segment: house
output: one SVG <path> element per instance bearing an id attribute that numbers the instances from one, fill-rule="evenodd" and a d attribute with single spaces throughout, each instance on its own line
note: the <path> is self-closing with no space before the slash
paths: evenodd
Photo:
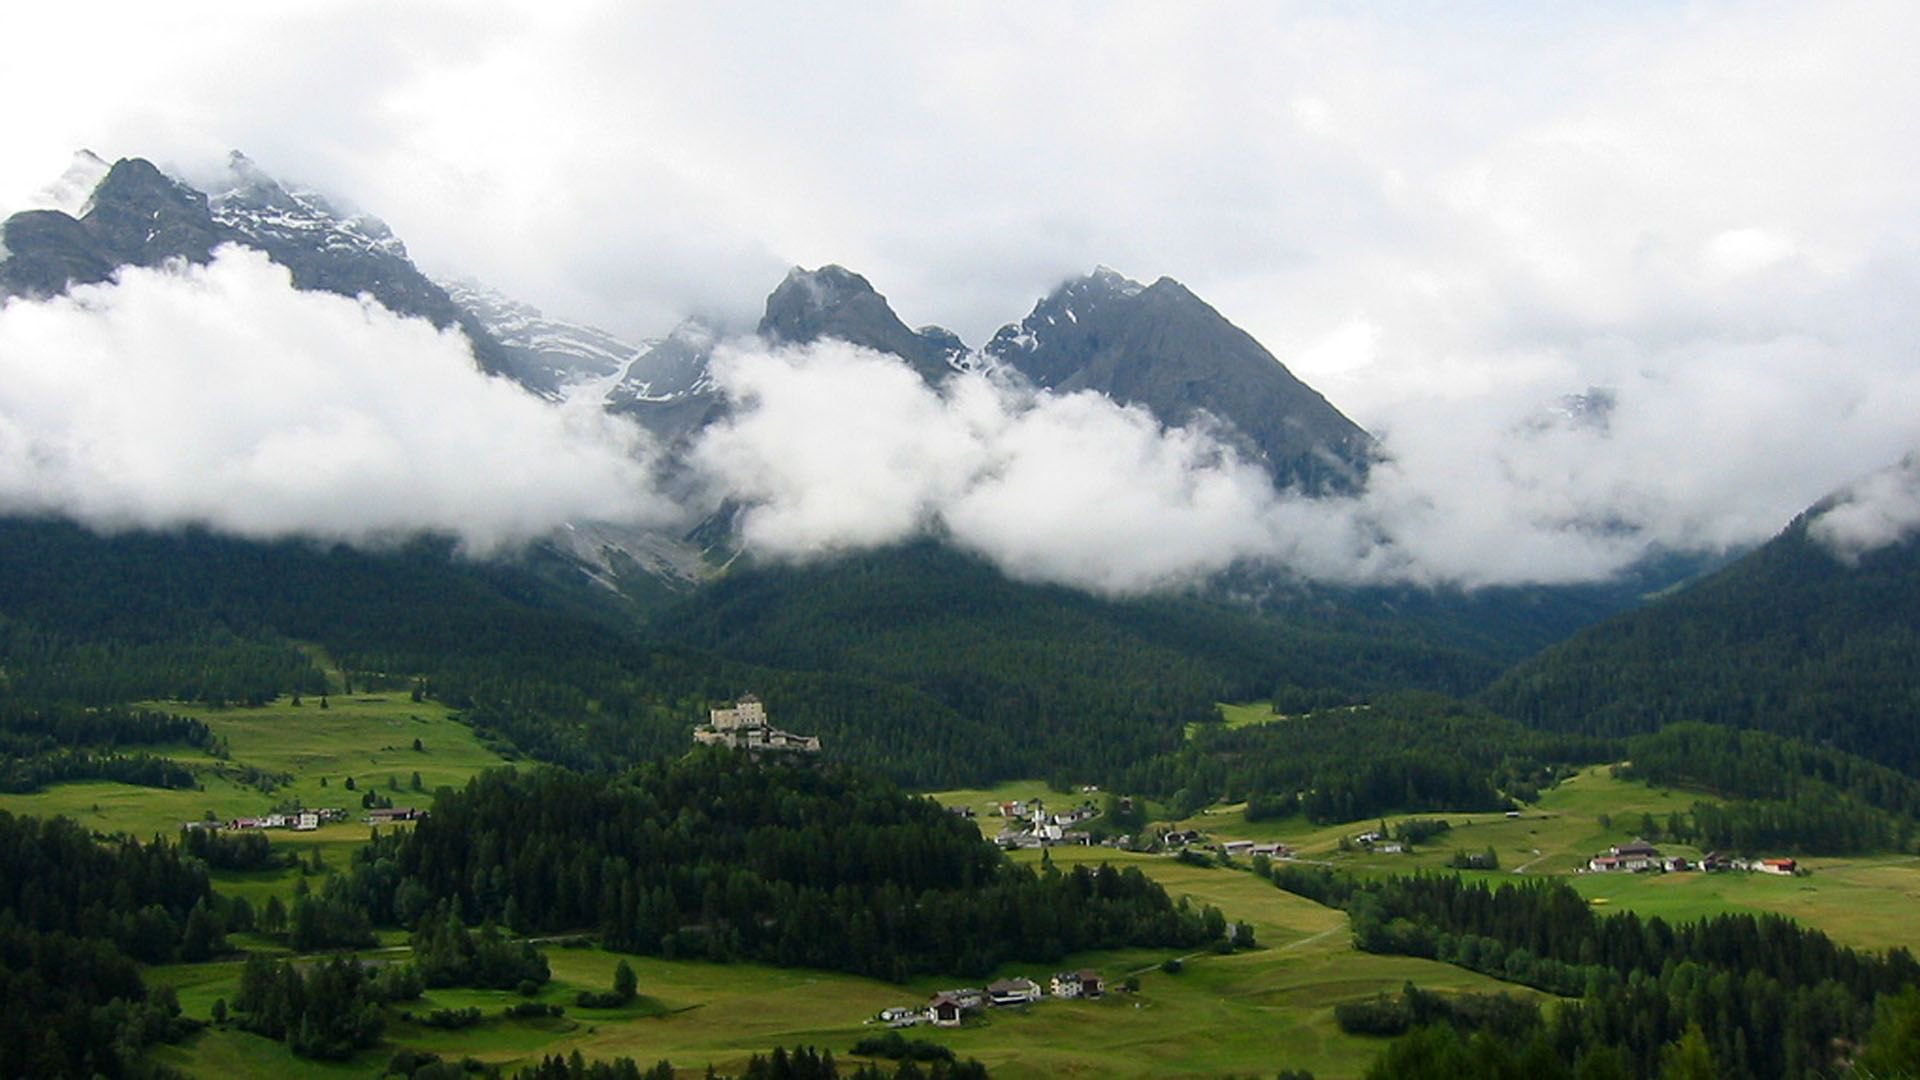
<path id="1" fill-rule="evenodd" d="M 426 817 L 428 812 L 410 807 L 394 807 L 370 809 L 364 820 L 372 825 L 387 824 L 402 821 L 416 821 Z"/>
<path id="2" fill-rule="evenodd" d="M 1168 847 L 1184 846 L 1190 844 L 1197 843 L 1202 840 L 1202 834 L 1196 830 L 1175 830 L 1164 834 L 1163 843 Z"/>
<path id="3" fill-rule="evenodd" d="M 1250 854 L 1254 845 L 1252 841 L 1246 840 L 1225 841 L 1219 848 L 1224 854 L 1231 856 L 1241 856 Z"/>
<path id="4" fill-rule="evenodd" d="M 1370 830 L 1357 835 L 1354 839 L 1358 843 L 1364 845 L 1371 845 L 1384 839 L 1383 834 L 1379 832 Z"/>
<path id="5" fill-rule="evenodd" d="M 1382 841 L 1375 844 L 1373 849 L 1375 853 L 1390 854 L 1404 853 L 1405 848 L 1402 841 Z"/>
<path id="6" fill-rule="evenodd" d="M 1011 979 L 998 980 L 989 984 L 986 990 L 988 1003 L 997 1007 L 1029 1004 L 1039 999 L 1042 995 L 1041 987 L 1030 979 L 1020 977 Z"/>
<path id="7" fill-rule="evenodd" d="M 1716 872 L 1732 869 L 1732 859 L 1717 852 L 1708 852 L 1701 859 L 1700 867 L 1703 871 Z"/>
<path id="8" fill-rule="evenodd" d="M 1685 872 L 1693 869 L 1692 865 L 1683 856 L 1668 856 L 1661 861 L 1662 868 L 1669 872 Z"/>
<path id="9" fill-rule="evenodd" d="M 1766 873 L 1784 876 L 1791 876 L 1797 871 L 1797 861 L 1791 858 L 1764 858 L 1754 863 L 1754 869 Z"/>
<path id="10" fill-rule="evenodd" d="M 926 1019 L 935 1026 L 948 1027 L 959 1026 L 964 1009 L 958 999 L 947 993 L 939 993 L 932 998 L 925 1010 Z"/>
<path id="11" fill-rule="evenodd" d="M 975 817 L 975 810 L 970 806 L 960 805 L 945 807 L 948 812 L 964 818 L 971 818 Z"/>
<path id="12" fill-rule="evenodd" d="M 965 987 L 946 991 L 945 993 L 959 1003 L 963 1010 L 976 1009 L 982 1006 L 985 999 L 985 990 L 975 987 Z"/>
<path id="13" fill-rule="evenodd" d="M 1251 855 L 1265 855 L 1271 858 L 1284 858 L 1291 855 L 1291 850 L 1286 844 L 1277 843 L 1255 844 L 1250 850 Z"/>
<path id="14" fill-rule="evenodd" d="M 1622 869 L 1632 871 L 1657 868 L 1660 864 L 1661 854 L 1655 847 L 1641 839 L 1636 839 L 1625 844 L 1612 846 L 1611 854 L 1620 860 Z"/>
<path id="15" fill-rule="evenodd" d="M 314 831 L 320 826 L 320 813 L 313 811 L 302 811 L 295 818 L 291 826 L 296 831 Z"/>
<path id="16" fill-rule="evenodd" d="M 775 728 L 768 719 L 763 705 L 756 696 L 749 694 L 742 697 L 730 708 L 710 710 L 709 723 L 695 728 L 694 736 L 696 743 L 729 747 L 757 754 L 764 752 L 815 754 L 821 750 L 818 736 L 801 736 Z"/>
<path id="17" fill-rule="evenodd" d="M 1612 855 L 1597 855 L 1589 861 L 1588 870 L 1594 872 L 1615 872 L 1623 869 L 1622 860 Z"/>
<path id="18" fill-rule="evenodd" d="M 1103 992 L 1103 982 L 1098 973 L 1088 970 L 1056 973 L 1051 980 L 1051 991 L 1054 997 L 1065 999 L 1084 998 L 1099 998 Z"/>
<path id="19" fill-rule="evenodd" d="M 883 1008 L 876 1018 L 890 1027 L 901 1027 L 912 1026 L 928 1018 L 930 1006 L 926 1008 L 918 1008 L 902 1006 Z"/>

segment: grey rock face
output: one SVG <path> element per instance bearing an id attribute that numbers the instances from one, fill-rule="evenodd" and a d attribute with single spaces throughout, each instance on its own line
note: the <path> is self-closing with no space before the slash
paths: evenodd
<path id="1" fill-rule="evenodd" d="M 829 337 L 901 357 L 930 383 L 937 383 L 955 369 L 954 356 L 965 356 L 965 347 L 954 334 L 936 327 L 920 334 L 908 328 L 864 277 L 831 263 L 811 272 L 795 266 L 770 296 L 757 332 L 769 342 L 803 344 Z"/>
<path id="2" fill-rule="evenodd" d="M 152 266 L 172 257 L 205 264 L 213 248 L 227 238 L 213 221 L 205 195 L 169 178 L 143 159 L 123 159 L 113 165 L 87 200 L 84 214 L 77 218 L 61 210 L 34 210 L 12 215 L 3 226 L 8 259 L 0 268 L 0 287 L 8 295 L 54 295 L 75 284 L 90 284 L 107 280 L 120 265 Z"/>
<path id="3" fill-rule="evenodd" d="M 1374 447 L 1370 436 L 1297 378 L 1255 340 L 1170 277 L 1145 287 L 1103 267 L 1086 277 L 1067 282 L 1037 304 L 1024 321 L 1002 328 L 984 349 L 992 364 L 1018 371 L 1039 387 L 1064 392 L 1094 389 L 1122 403 L 1143 406 L 1165 425 L 1186 425 L 1208 416 L 1226 425 L 1226 435 L 1243 456 L 1266 467 L 1278 485 L 1317 495 L 1357 490 L 1364 478 Z"/>

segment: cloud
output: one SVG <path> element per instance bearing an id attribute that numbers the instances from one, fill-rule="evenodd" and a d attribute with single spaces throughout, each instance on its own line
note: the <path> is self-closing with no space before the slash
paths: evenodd
<path id="1" fill-rule="evenodd" d="M 1063 277 L 1103 262 L 1145 278 L 1175 275 L 1253 334 L 1396 454 L 1368 504 L 1337 529 L 1310 515 L 1260 545 L 1278 551 L 1325 526 L 1338 538 L 1297 545 L 1301 561 L 1337 552 L 1327 569 L 1466 580 L 1566 580 L 1604 574 L 1647 547 L 1756 543 L 1835 486 L 1915 449 L 1920 286 L 1920 73 L 1905 44 L 1920 34 L 1920 7 L 1895 0 L 1842 0 L 1816 5 L 1592 5 L 1524 19 L 1503 8 L 1444 5 L 1371 9 L 1257 4 L 689 5 L 563 2 L 397 6 L 354 0 L 271 8 L 239 21 L 206 0 L 112 5 L 79 37 L 58 8 L 27 6 L 8 25 L 26 48 L 0 68 L 0 94 L 17 103 L 0 167 L 0 208 L 47 183 L 79 145 L 191 169 L 240 146 L 271 171 L 385 217 L 428 269 L 476 276 L 555 313 L 646 337 L 696 310 L 741 326 L 787 264 L 838 261 L 868 275 L 909 323 L 943 322 L 976 344 Z M 1605 431 L 1535 423 L 1564 393 L 1612 387 L 1619 403 Z M 834 536 L 833 506 L 774 500 L 780 504 Z M 952 500 L 930 496 L 891 504 L 939 507 L 942 529 Z"/>
<path id="2" fill-rule="evenodd" d="M 1269 548 L 1262 516 L 1272 502 L 1269 482 L 1200 429 L 1163 429 L 1147 414 L 1092 393 L 1036 394 L 975 374 L 954 375 L 938 392 L 892 357 L 832 340 L 772 350 L 737 342 L 715 357 L 715 378 L 736 405 L 734 415 L 703 433 L 691 457 L 714 490 L 744 501 L 740 535 L 750 549 L 780 558 L 807 559 L 934 534 L 987 556 L 1012 575 L 1112 593 L 1133 592 L 1192 579 Z"/>
<path id="3" fill-rule="evenodd" d="M 578 517 L 631 522 L 665 522 L 673 508 L 651 492 L 637 431 L 594 410 L 568 412 L 538 402 L 512 383 L 480 374 L 464 336 L 393 314 L 373 302 L 293 290 L 288 273 L 256 252 L 229 246 L 208 265 L 124 270 L 115 283 L 81 287 L 50 301 L 13 300 L 0 307 L 0 512 L 60 512 L 101 528 L 205 525 L 247 537 L 309 536 L 368 544 L 429 529 L 454 535 L 475 554 L 491 553 Z"/>
<path id="4" fill-rule="evenodd" d="M 1910 457 L 1893 467 L 1878 471 L 1837 495 L 1832 505 L 1813 518 L 1807 527 L 1810 535 L 1849 565 L 1867 552 L 1908 539 L 1920 530 L 1920 459 Z"/>

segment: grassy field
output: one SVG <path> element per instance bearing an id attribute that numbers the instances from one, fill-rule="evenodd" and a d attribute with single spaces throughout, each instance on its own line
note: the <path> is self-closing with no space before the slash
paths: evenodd
<path id="1" fill-rule="evenodd" d="M 150 707 L 201 719 L 229 744 L 230 760 L 221 762 L 195 749 L 174 750 L 167 755 L 203 770 L 201 790 L 166 790 L 90 781 L 56 785 L 38 793 L 0 795 L 0 809 L 43 816 L 67 815 L 100 832 L 171 833 L 183 822 L 211 815 L 219 819 L 262 814 L 280 803 L 346 807 L 358 822 L 362 793 L 374 787 L 398 806 L 428 803 L 437 786 L 462 786 L 475 772 L 505 763 L 439 703 L 410 701 L 405 692 L 329 698 L 326 710 L 311 697 L 298 707 L 285 698 L 261 708 L 213 708 L 172 703 L 149 703 Z M 366 825 L 333 825 L 310 834 L 272 833 L 277 844 L 348 844 L 365 840 Z M 245 766 L 288 779 L 269 792 L 243 781 L 238 772 Z M 417 771 L 423 791 L 412 790 L 412 777 Z M 356 790 L 344 787 L 351 776 Z"/>
<path id="2" fill-rule="evenodd" d="M 935 1039 L 988 1064 L 997 1079 L 1057 1076 L 1192 1077 L 1264 1073 L 1303 1066 L 1326 1078 L 1360 1074 L 1379 1050 L 1380 1042 L 1343 1035 L 1332 1020 L 1332 1005 L 1399 989 L 1408 979 L 1434 989 L 1527 992 L 1440 963 L 1356 953 L 1343 914 L 1291 896 L 1242 871 L 1187 867 L 1163 858 L 1082 848 L 1054 851 L 1056 865 L 1107 858 L 1141 866 L 1176 892 L 1216 906 L 1254 925 L 1261 948 L 1228 956 L 1192 955 L 1178 976 L 1158 970 L 1169 952 L 1141 950 L 1075 956 L 1064 966 L 1096 968 L 1116 981 L 1138 971 L 1142 990 L 1088 1002 L 1044 1002 L 1023 1010 L 992 1013 L 981 1022 L 949 1032 L 917 1027 L 913 1036 Z M 901 986 L 853 976 L 746 965 L 720 965 L 632 958 L 645 1001 L 633 1009 L 609 1011 L 575 1009 L 570 1003 L 575 990 L 608 986 L 620 956 L 593 949 L 550 948 L 547 953 L 555 978 L 538 999 L 567 1006 L 563 1020 L 529 1023 L 493 1017 L 480 1027 L 447 1033 L 397 1021 L 388 1031 L 388 1046 L 360 1055 L 349 1068 L 302 1065 L 286 1075 L 368 1075 L 400 1045 L 509 1065 L 577 1049 L 588 1058 L 630 1056 L 646 1064 L 665 1058 L 695 1076 L 710 1062 L 724 1069 L 740 1066 L 749 1054 L 799 1042 L 829 1048 L 842 1058 L 856 1040 L 879 1029 L 862 1021 L 886 1006 L 917 1004 L 956 980 L 924 977 Z M 283 1049 L 244 1033 L 216 1030 L 162 1054 L 164 1061 L 194 1076 L 251 1075 L 290 1060 Z M 156 969 L 153 978 L 174 985 L 188 1014 L 206 1016 L 216 998 L 233 996 L 239 965 L 230 963 Z M 493 1014 L 521 998 L 511 992 L 440 990 L 409 1006 L 413 1011 L 474 1006 Z M 999 974 L 1024 974 L 1045 982 L 1052 965 L 1012 965 Z"/>
<path id="3" fill-rule="evenodd" d="M 1218 703 L 1217 707 L 1225 728 L 1232 729 L 1273 722 L 1284 718 L 1274 712 L 1271 703 L 1262 701 L 1244 704 Z M 1192 739 L 1200 725 L 1190 722 L 1185 729 L 1185 738 Z"/>

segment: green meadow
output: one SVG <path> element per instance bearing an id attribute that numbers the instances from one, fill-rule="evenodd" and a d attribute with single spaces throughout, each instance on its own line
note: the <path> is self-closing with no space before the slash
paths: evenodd
<path id="1" fill-rule="evenodd" d="M 1380 1041 L 1342 1034 L 1333 1020 L 1334 1005 L 1396 991 L 1409 980 L 1434 990 L 1540 994 L 1445 965 L 1354 950 L 1344 914 L 1280 891 L 1239 865 L 1196 868 L 1165 856 L 1080 847 L 1014 852 L 1017 861 L 1067 866 L 1104 861 L 1139 867 L 1174 893 L 1253 925 L 1259 947 L 1229 955 L 1191 954 L 1178 975 L 1160 970 L 1169 954 L 1137 950 L 1070 957 L 1060 967 L 1094 967 L 1114 982 L 1136 975 L 1140 991 L 991 1013 L 956 1030 L 913 1029 L 989 1065 L 996 1077 L 1203 1077 L 1305 1068 L 1326 1079 L 1360 1075 L 1380 1050 Z M 643 996 L 625 1009 L 593 1010 L 573 1006 L 575 992 L 608 987 L 620 956 L 600 949 L 547 946 L 554 977 L 535 1000 L 564 1007 L 561 1018 L 506 1020 L 502 1008 L 526 1000 L 511 992 L 437 989 L 405 1008 L 412 1013 L 477 1006 L 488 1018 L 459 1032 L 434 1029 L 395 1014 L 383 1046 L 340 1064 L 296 1059 L 280 1044 L 227 1027 L 157 1051 L 157 1059 L 191 1076 L 359 1077 L 377 1075 L 400 1046 L 513 1067 L 553 1053 L 672 1061 L 686 1076 L 741 1066 L 750 1054 L 797 1042 L 828 1048 L 845 1061 L 854 1042 L 878 1029 L 866 1020 L 885 1006 L 917 1004 L 959 980 L 926 977 L 901 985 L 834 973 L 632 957 Z M 1434 813 L 1453 827 L 1409 854 L 1376 854 L 1341 843 L 1379 820 L 1316 826 L 1300 817 L 1248 824 L 1237 806 L 1215 806 L 1174 824 L 1223 840 L 1281 841 L 1303 859 L 1370 875 L 1441 869 L 1455 849 L 1496 852 L 1502 868 L 1479 877 L 1563 875 L 1599 909 L 1686 919 L 1728 910 L 1782 913 L 1863 947 L 1920 946 L 1920 860 L 1910 856 L 1806 860 L 1811 876 L 1576 873 L 1594 852 L 1639 834 L 1642 817 L 1686 811 L 1696 796 L 1616 779 L 1602 766 L 1567 779 L 1514 819 L 1499 813 Z M 0 808 L 35 814 L 67 814 L 103 832 L 169 833 L 186 820 L 261 814 L 279 803 L 349 807 L 356 821 L 307 833 L 273 832 L 273 843 L 338 871 L 370 833 L 358 820 L 360 797 L 371 786 L 398 805 L 429 802 L 433 790 L 507 763 L 440 705 L 398 694 L 339 695 L 253 709 L 161 706 L 202 718 L 229 746 L 226 762 L 188 748 L 171 755 L 203 769 L 203 790 L 167 791 L 106 783 L 73 783 L 30 795 L 0 796 Z M 187 1014 L 204 1018 L 236 993 L 240 964 L 231 961 L 151 969 L 150 978 L 175 988 Z M 1103 797 L 1098 793 L 1061 794 L 1036 779 L 933 794 L 944 805 L 973 807 L 980 830 L 991 837 L 1003 823 L 987 810 L 994 802 L 1040 799 L 1057 808 Z M 216 888 L 258 902 L 288 892 L 305 869 L 216 876 Z M 385 930 L 370 962 L 405 959 L 405 934 Z M 1271 711 L 1260 704 L 1223 709 L 1228 724 L 1271 722 Z M 1050 966 L 1014 965 L 998 973 L 1047 980 Z M 244 768 L 282 778 L 270 792 L 245 781 Z M 271 941 L 242 934 L 238 946 L 279 951 Z"/>
<path id="2" fill-rule="evenodd" d="M 315 833 L 272 832 L 274 842 L 298 845 L 356 843 L 365 839 L 367 827 L 359 822 L 361 797 L 371 788 L 400 806 L 429 804 L 436 787 L 462 785 L 478 771 L 507 763 L 443 706 L 430 701 L 414 702 L 403 692 L 328 697 L 325 709 L 312 697 L 295 706 L 288 697 L 259 708 L 217 707 L 149 702 L 146 707 L 199 718 L 227 743 L 230 755 L 225 762 L 190 747 L 165 753 L 201 771 L 201 789 L 167 790 L 91 781 L 57 785 L 37 793 L 0 795 L 0 809 L 45 816 L 65 815 L 101 832 L 171 833 L 188 820 L 262 815 L 279 804 L 348 808 L 355 824 L 327 826 Z M 248 782 L 248 766 L 272 780 L 265 784 Z M 419 773 L 421 790 L 411 787 L 414 774 Z"/>

